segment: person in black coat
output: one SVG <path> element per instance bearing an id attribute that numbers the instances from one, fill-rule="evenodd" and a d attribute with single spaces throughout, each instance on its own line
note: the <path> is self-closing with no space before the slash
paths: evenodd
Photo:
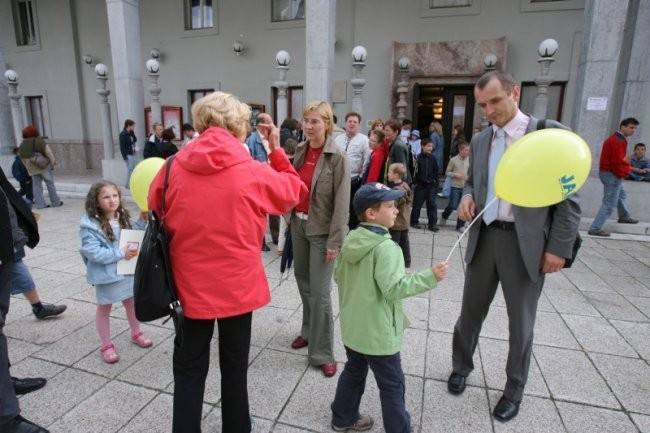
<path id="1" fill-rule="evenodd" d="M 21 159 L 19 153 L 19 147 L 15 147 L 13 150 L 15 157 L 15 159 L 12 165 L 12 174 L 14 178 L 19 182 L 20 188 L 18 192 L 21 196 L 25 196 L 28 201 L 33 202 L 34 196 L 33 198 L 32 179 L 27 169 Z"/>
<path id="2" fill-rule="evenodd" d="M 419 221 L 419 215 L 423 204 L 426 200 L 428 223 L 428 229 L 435 232 L 440 231 L 437 222 L 437 216 L 436 195 L 438 183 L 438 168 L 435 156 L 433 153 L 433 144 L 431 139 L 426 138 L 421 141 L 422 152 L 417 156 L 417 166 L 415 178 L 414 198 L 410 224 L 413 227 L 420 228 Z"/>
<path id="3" fill-rule="evenodd" d="M 0 431 L 4 432 L 31 433 L 47 433 L 47 430 L 27 420 L 20 415 L 20 408 L 13 382 L 9 370 L 9 363 L 7 339 L 4 333 L 4 327 L 9 307 L 10 294 L 12 281 L 12 270 L 14 258 L 15 239 L 31 248 L 35 247 L 39 240 L 37 223 L 23 199 L 9 182 L 0 167 Z M 19 227 L 18 231 L 14 226 Z"/>
<path id="4" fill-rule="evenodd" d="M 160 146 L 160 158 L 166 159 L 171 156 L 178 152 L 178 147 L 171 141 L 175 138 L 175 134 L 172 128 L 168 128 L 163 130 L 162 137 L 163 140 Z"/>

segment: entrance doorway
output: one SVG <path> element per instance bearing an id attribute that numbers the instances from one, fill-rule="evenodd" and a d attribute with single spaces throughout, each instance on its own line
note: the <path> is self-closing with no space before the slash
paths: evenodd
<path id="1" fill-rule="evenodd" d="M 429 137 L 429 124 L 434 120 L 440 122 L 443 128 L 444 144 L 445 144 L 444 155 L 445 165 L 449 158 L 452 130 L 455 125 L 462 125 L 466 141 L 470 141 L 474 126 L 480 126 L 480 115 L 477 110 L 473 92 L 473 86 L 464 85 L 422 85 L 415 82 L 413 92 L 413 129 L 419 129 L 422 137 Z"/>

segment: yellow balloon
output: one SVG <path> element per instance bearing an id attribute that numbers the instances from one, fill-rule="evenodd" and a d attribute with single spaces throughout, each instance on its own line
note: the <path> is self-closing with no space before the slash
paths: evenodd
<path id="1" fill-rule="evenodd" d="M 544 207 L 560 202 L 579 190 L 585 182 L 591 169 L 591 153 L 588 144 L 575 133 L 563 129 L 549 128 L 524 135 L 509 147 L 502 157 L 495 175 L 495 190 L 496 196 L 516 205 L 526 207 Z"/>
<path id="2" fill-rule="evenodd" d="M 144 160 L 135 167 L 130 178 L 130 185 L 131 195 L 141 211 L 147 211 L 148 209 L 147 197 L 150 186 L 154 178 L 164 163 L 164 159 L 156 157 L 152 157 Z"/>

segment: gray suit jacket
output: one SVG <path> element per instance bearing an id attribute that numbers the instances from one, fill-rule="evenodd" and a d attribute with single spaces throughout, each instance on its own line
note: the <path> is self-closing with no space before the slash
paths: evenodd
<path id="1" fill-rule="evenodd" d="M 515 222 L 515 227 L 522 257 L 528 273 L 533 281 L 537 281 L 540 277 L 540 263 L 545 251 L 561 257 L 570 258 L 572 254 L 572 247 L 577 234 L 581 212 L 577 194 L 573 194 L 563 201 L 553 206 L 538 208 L 529 208 L 512 205 Z M 476 215 L 482 210 L 486 203 L 489 153 L 492 140 L 492 128 L 487 128 L 472 138 L 470 148 L 470 155 L 468 177 L 462 195 L 471 195 L 476 203 Z M 470 230 L 465 260 L 469 265 L 475 252 L 479 237 L 481 224 L 477 222 Z M 534 132 L 537 128 L 537 119 L 531 116 L 526 133 Z M 570 129 L 565 126 L 552 120 L 547 120 L 547 128 L 555 128 Z"/>

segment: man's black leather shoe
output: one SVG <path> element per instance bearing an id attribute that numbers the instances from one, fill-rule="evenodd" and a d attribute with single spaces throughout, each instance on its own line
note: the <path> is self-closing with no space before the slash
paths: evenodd
<path id="1" fill-rule="evenodd" d="M 19 415 L 18 415 L 7 423 L 0 425 L 0 430 L 4 433 L 49 433 L 49 431 L 40 426 L 29 421 Z"/>
<path id="2" fill-rule="evenodd" d="M 503 396 L 502 396 L 495 408 L 493 412 L 494 417 L 500 421 L 504 422 L 508 421 L 516 416 L 519 412 L 520 402 L 515 402 L 510 400 Z"/>
<path id="3" fill-rule="evenodd" d="M 466 377 L 454 372 L 453 371 L 448 380 L 448 391 L 453 394 L 457 395 L 462 393 L 466 387 Z"/>
<path id="4" fill-rule="evenodd" d="M 42 388 L 46 385 L 47 380 L 44 378 L 25 378 L 21 379 L 13 377 L 11 379 L 16 394 L 19 395 L 25 394 Z"/>

